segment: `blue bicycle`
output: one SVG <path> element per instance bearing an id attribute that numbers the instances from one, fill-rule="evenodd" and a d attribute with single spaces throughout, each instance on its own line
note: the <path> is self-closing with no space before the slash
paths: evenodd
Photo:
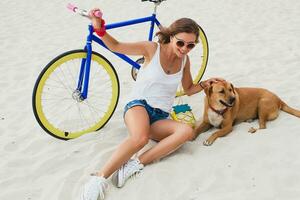
<path id="1" fill-rule="evenodd" d="M 115 110 L 118 102 L 120 89 L 118 76 L 112 64 L 102 55 L 92 50 L 92 44 L 97 43 L 107 49 L 102 40 L 97 36 L 93 34 L 93 28 L 91 24 L 88 27 L 89 32 L 83 49 L 68 51 L 58 56 L 46 65 L 38 77 L 33 90 L 32 102 L 34 115 L 40 126 L 49 134 L 57 138 L 65 140 L 75 138 L 87 133 L 99 130 L 109 121 Z M 208 44 L 206 35 L 199 25 L 200 33 L 199 43 L 192 52 L 198 55 L 190 55 L 191 63 L 198 63 L 198 66 L 191 66 L 191 70 L 194 82 L 198 83 L 202 77 L 206 68 L 208 57 Z M 154 3 L 154 10 L 151 16 L 114 23 L 106 25 L 106 30 L 138 24 L 145 23 L 149 23 L 150 25 L 148 40 L 152 42 L 154 29 L 161 27 L 156 14 L 157 8 L 164 0 L 142 0 L 142 2 L 150 2 Z M 128 63 L 132 68 L 131 73 L 134 80 L 138 70 L 145 60 L 141 58 L 135 61 L 125 55 L 113 52 L 116 55 Z M 73 11 L 83 16 L 87 16 L 87 11 L 74 7 Z M 179 88 L 177 96 L 185 95 Z"/>

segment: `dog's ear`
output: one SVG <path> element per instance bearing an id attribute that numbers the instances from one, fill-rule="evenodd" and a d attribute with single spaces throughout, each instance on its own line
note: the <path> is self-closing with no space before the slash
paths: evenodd
<path id="1" fill-rule="evenodd" d="M 230 83 L 230 85 L 232 89 L 234 94 L 235 94 L 235 89 L 232 83 Z"/>
<path id="2" fill-rule="evenodd" d="M 205 88 L 204 91 L 207 97 L 208 95 L 208 97 L 211 96 L 212 91 L 213 87 L 211 84 L 210 86 Z"/>

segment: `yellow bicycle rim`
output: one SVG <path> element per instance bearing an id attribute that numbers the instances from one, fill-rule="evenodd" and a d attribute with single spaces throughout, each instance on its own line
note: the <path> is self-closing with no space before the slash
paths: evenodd
<path id="1" fill-rule="evenodd" d="M 118 100 L 119 92 L 119 87 L 118 80 L 114 71 L 108 62 L 99 56 L 92 53 L 92 60 L 96 62 L 105 69 L 110 78 L 112 85 L 112 98 L 110 102 L 109 106 L 104 115 L 99 121 L 90 127 L 86 129 L 72 132 L 68 133 L 52 125 L 48 120 L 45 115 L 43 111 L 42 98 L 43 89 L 46 81 L 54 70 L 61 66 L 62 64 L 74 59 L 79 59 L 86 58 L 86 52 L 75 52 L 73 53 L 62 57 L 52 64 L 44 74 L 39 83 L 37 88 L 35 100 L 36 104 L 36 108 L 37 114 L 41 122 L 46 129 L 54 135 L 60 138 L 69 139 L 75 138 L 87 133 L 95 131 L 102 127 L 109 119 L 114 111 Z"/>
<path id="2" fill-rule="evenodd" d="M 199 28 L 199 41 L 202 45 L 203 54 L 202 56 L 201 65 L 198 71 L 197 70 L 197 75 L 195 77 L 193 81 L 194 84 L 197 84 L 201 79 L 204 74 L 207 65 L 208 59 L 208 42 L 205 34 L 202 29 L 203 28 Z M 184 91 L 181 89 L 179 89 L 176 93 L 176 97 L 183 96 L 185 95 Z M 197 64 L 196 62 L 195 64 Z"/>

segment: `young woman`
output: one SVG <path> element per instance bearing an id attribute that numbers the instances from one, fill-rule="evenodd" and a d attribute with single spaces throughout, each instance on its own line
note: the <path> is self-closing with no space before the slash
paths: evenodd
<path id="1" fill-rule="evenodd" d="M 98 18 L 93 14 L 100 9 L 94 9 L 90 11 L 90 16 L 95 31 L 102 39 L 109 49 L 115 52 L 131 55 L 142 55 L 145 59 L 145 64 L 139 71 L 137 79 L 130 95 L 124 111 L 124 120 L 130 135 L 120 144 L 111 157 L 106 163 L 101 170 L 94 174 L 88 182 L 84 185 L 82 196 L 83 200 L 97 200 L 99 195 L 102 200 L 108 187 L 107 179 L 113 174 L 112 179 L 113 184 L 118 187 L 122 187 L 127 179 L 142 170 L 144 166 L 155 160 L 163 157 L 174 151 L 187 141 L 192 140 L 194 136 L 193 130 L 189 125 L 171 120 L 169 114 L 171 110 L 178 85 L 181 83 L 186 94 L 191 95 L 201 91 L 211 83 L 219 79 L 213 78 L 201 82 L 201 84 L 193 84 L 190 69 L 190 62 L 187 54 L 191 51 L 198 41 L 199 32 L 198 25 L 192 19 L 184 18 L 177 20 L 173 23 L 168 28 L 164 28 L 155 35 L 158 36 L 158 43 L 147 41 L 128 43 L 119 42 L 113 37 L 105 31 L 104 21 Z M 145 152 L 135 159 L 130 158 L 148 143 L 149 138 L 158 142 L 154 147 Z"/>

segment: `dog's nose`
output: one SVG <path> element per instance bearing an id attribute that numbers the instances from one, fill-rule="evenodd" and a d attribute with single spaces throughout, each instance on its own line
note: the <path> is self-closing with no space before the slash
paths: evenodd
<path id="1" fill-rule="evenodd" d="M 229 101 L 231 105 L 232 104 L 235 102 L 235 97 L 230 97 Z"/>

